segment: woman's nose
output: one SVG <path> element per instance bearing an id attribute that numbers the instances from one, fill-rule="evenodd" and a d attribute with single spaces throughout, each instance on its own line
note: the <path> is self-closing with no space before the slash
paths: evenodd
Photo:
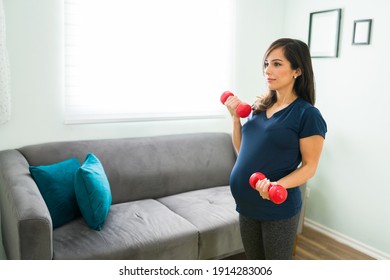
<path id="1" fill-rule="evenodd" d="M 267 67 L 265 67 L 263 72 L 266 76 L 270 74 L 270 69 L 268 65 Z"/>

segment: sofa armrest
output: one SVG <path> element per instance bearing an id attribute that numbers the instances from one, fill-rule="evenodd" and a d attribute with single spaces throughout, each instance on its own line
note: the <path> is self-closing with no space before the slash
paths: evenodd
<path id="1" fill-rule="evenodd" d="M 5 252 L 8 259 L 52 259 L 53 255 L 52 234 L 53 236 L 52 223 L 50 214 L 35 182 L 32 178 L 28 169 L 29 164 L 20 152 L 16 150 L 7 150 L 0 152 L 0 201 L 1 227 Z"/>

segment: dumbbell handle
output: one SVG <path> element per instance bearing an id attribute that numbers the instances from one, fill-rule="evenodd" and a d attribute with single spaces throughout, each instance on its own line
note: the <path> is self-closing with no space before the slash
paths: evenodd
<path id="1" fill-rule="evenodd" d="M 252 110 L 252 109 L 250 105 L 244 102 L 242 102 L 237 106 L 236 111 L 237 115 L 241 118 L 245 118 L 248 117 Z M 233 93 L 229 91 L 224 91 L 226 92 L 223 92 L 220 98 L 221 103 L 224 104 L 225 104 L 226 100 L 231 96 L 235 96 L 234 95 Z"/>
<path id="2" fill-rule="evenodd" d="M 270 185 L 268 188 L 268 193 L 270 200 L 276 204 L 280 204 L 284 202 L 287 198 L 288 193 L 286 189 L 283 186 L 279 185 Z M 249 182 L 252 188 L 256 190 L 256 185 L 259 180 L 262 180 L 266 178 L 264 174 L 260 172 L 255 172 L 257 173 L 253 173 L 249 180 Z"/>

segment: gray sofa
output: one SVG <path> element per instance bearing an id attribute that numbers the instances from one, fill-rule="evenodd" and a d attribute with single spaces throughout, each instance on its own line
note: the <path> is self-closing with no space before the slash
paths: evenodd
<path id="1" fill-rule="evenodd" d="M 235 204 L 230 192 L 229 177 L 236 158 L 229 133 L 199 133 L 190 134 L 136 138 L 59 142 L 34 145 L 0 152 L 0 186 L 1 224 L 5 253 L 9 259 L 218 259 L 243 251 L 238 224 L 238 215 L 235 210 Z M 103 230 L 97 231 L 89 228 L 81 216 L 58 228 L 52 229 L 52 221 L 47 207 L 34 180 L 29 172 L 29 165 L 47 165 L 73 157 L 77 158 L 82 162 L 88 152 L 92 152 L 100 159 L 109 181 L 112 195 L 112 203 Z"/>

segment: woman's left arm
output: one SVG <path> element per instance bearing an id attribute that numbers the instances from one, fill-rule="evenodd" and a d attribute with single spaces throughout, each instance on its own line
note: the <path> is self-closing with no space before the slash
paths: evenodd
<path id="1" fill-rule="evenodd" d="M 323 146 L 324 138 L 319 135 L 309 136 L 311 137 L 300 138 L 300 149 L 302 157 L 302 163 L 299 168 L 294 171 L 288 175 L 280 179 L 277 183 L 286 188 L 291 188 L 299 186 L 307 182 L 311 178 L 315 175 L 317 169 Z"/>

